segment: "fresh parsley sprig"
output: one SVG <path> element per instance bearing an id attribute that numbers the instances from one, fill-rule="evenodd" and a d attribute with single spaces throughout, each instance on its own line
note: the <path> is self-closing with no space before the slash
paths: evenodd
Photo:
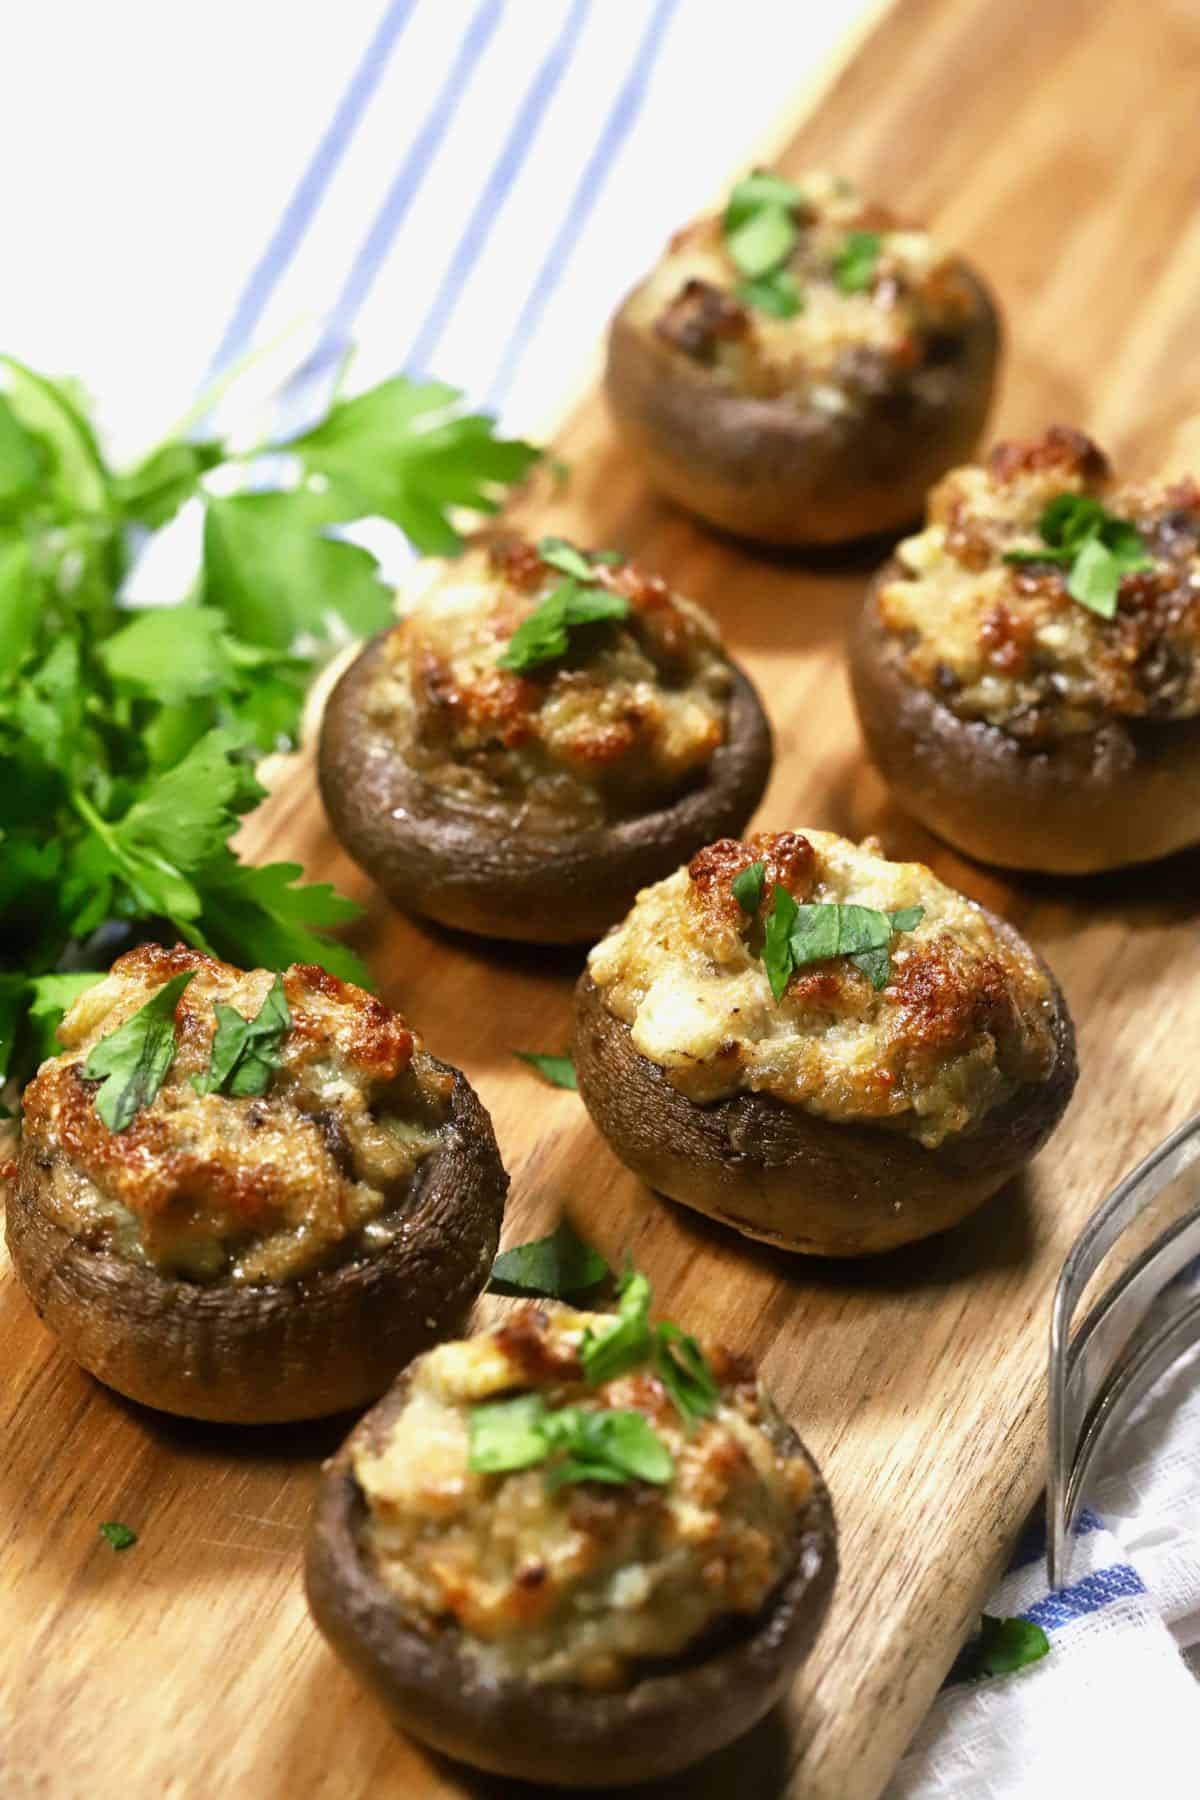
<path id="1" fill-rule="evenodd" d="M 1043 544 L 1033 549 L 1019 549 L 1005 553 L 1004 562 L 1014 565 L 1051 562 L 1067 566 L 1067 592 L 1082 605 L 1108 620 L 1116 615 L 1121 580 L 1125 574 L 1150 569 L 1155 565 L 1136 526 L 1108 512 L 1100 502 L 1088 495 L 1065 493 L 1055 496 L 1044 508 L 1037 525 Z"/>
<path id="2" fill-rule="evenodd" d="M 326 936 L 359 912 L 326 885 L 301 886 L 296 864 L 247 865 L 228 847 L 241 818 L 262 796 L 252 771 L 259 756 L 295 743 L 308 681 L 331 649 L 388 623 L 393 602 L 372 554 L 330 531 L 376 513 L 399 524 L 419 550 L 446 553 L 459 547 L 458 514 L 487 515 L 540 454 L 531 444 L 497 437 L 491 419 L 463 412 L 455 389 L 398 377 L 337 405 L 301 436 L 242 454 L 217 439 L 168 438 L 129 470 L 112 466 L 74 383 L 51 380 L 12 357 L 0 357 L 0 1063 L 0 1075 L 26 1072 L 53 1047 L 54 1009 L 40 983 L 90 961 L 88 938 L 110 919 L 141 935 L 170 935 L 248 966 L 315 962 L 348 979 L 367 980 L 354 953 Z M 190 503 L 202 513 L 203 563 L 183 604 L 126 607 L 124 590 L 140 545 Z M 227 492 L 229 468 L 245 469 L 254 481 L 283 460 L 294 484 L 281 491 Z"/>
<path id="3" fill-rule="evenodd" d="M 666 1320 L 650 1325 L 649 1314 L 652 1292 L 648 1278 L 629 1267 L 620 1281 L 616 1319 L 600 1331 L 588 1326 L 579 1351 L 586 1384 L 597 1387 L 646 1362 L 651 1362 L 675 1407 L 689 1427 L 716 1410 L 720 1392 L 696 1339 Z"/>
<path id="4" fill-rule="evenodd" d="M 519 624 L 498 660 L 499 667 L 519 673 L 566 655 L 571 630 L 589 624 L 626 618 L 631 610 L 627 599 L 602 587 L 597 567 L 624 560 L 619 553 L 606 551 L 584 553 L 561 538 L 541 538 L 537 547 L 540 560 L 562 573 L 566 578 Z"/>
<path id="5" fill-rule="evenodd" d="M 721 222 L 726 250 L 742 278 L 735 291 L 740 299 L 775 318 L 791 318 L 803 308 L 803 295 L 787 264 L 800 237 L 795 214 L 805 203 L 802 189 L 770 171 L 760 170 L 738 183 L 732 190 Z"/>
<path id="6" fill-rule="evenodd" d="M 912 906 L 889 913 L 861 905 L 838 903 L 798 903 L 782 884 L 775 884 L 763 934 L 761 956 L 774 999 L 779 1002 L 797 969 L 832 957 L 845 956 L 867 977 L 876 991 L 884 989 L 890 977 L 890 944 L 894 933 L 913 931 L 924 916 L 924 907 Z M 731 887 L 742 910 L 754 919 L 761 908 L 765 886 L 765 864 L 756 861 L 734 878 Z"/>

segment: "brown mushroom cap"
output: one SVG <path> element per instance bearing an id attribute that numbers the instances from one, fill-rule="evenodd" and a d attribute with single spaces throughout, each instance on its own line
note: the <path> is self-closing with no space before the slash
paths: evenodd
<path id="1" fill-rule="evenodd" d="M 601 827 L 552 835 L 526 831 L 511 809 L 477 810 L 448 804 L 440 791 L 414 772 L 387 733 L 367 716 L 365 701 L 384 654 L 385 631 L 370 641 L 340 679 L 326 706 L 318 752 L 318 772 L 323 802 L 337 839 L 397 906 L 458 929 L 504 939 L 553 943 L 592 941 L 626 910 L 639 889 L 661 878 L 707 841 L 742 830 L 760 800 L 770 773 L 772 744 L 769 724 L 752 684 L 734 664 L 726 741 L 713 753 L 703 781 L 666 807 Z"/>
<path id="2" fill-rule="evenodd" d="M 171 1278 L 71 1236 L 47 1217 L 38 1200 L 44 1173 L 25 1139 L 7 1211 L 6 1237 L 16 1273 L 41 1318 L 75 1360 L 101 1381 L 135 1401 L 182 1416 L 236 1423 L 274 1423 L 328 1415 L 377 1398 L 404 1363 L 459 1327 L 487 1279 L 495 1254 L 508 1183 L 488 1115 L 463 1074 L 433 1060 L 435 1067 L 454 1075 L 447 1137 L 418 1167 L 403 1205 L 405 1228 L 376 1252 L 290 1283 L 207 1284 Z"/>
<path id="3" fill-rule="evenodd" d="M 1073 734 L 1050 747 L 1026 747 L 995 724 L 965 719 L 905 675 L 894 639 L 880 621 L 876 601 L 879 590 L 901 570 L 892 558 L 874 579 L 849 643 L 852 689 L 867 747 L 900 805 L 959 850 L 986 863 L 1058 874 L 1085 874 L 1159 858 L 1200 841 L 1200 720 L 1156 722 L 1110 720 L 1093 731 Z"/>
<path id="4" fill-rule="evenodd" d="M 973 1211 L 1029 1162 L 1054 1130 L 1072 1094 L 1077 1074 L 1073 1025 L 1060 989 L 1043 963 L 1054 993 L 1056 1056 L 1046 1079 L 1028 1084 L 986 1116 L 978 1127 L 931 1150 L 896 1130 L 829 1120 L 768 1095 L 747 1093 L 709 1104 L 694 1103 L 671 1085 L 664 1071 L 635 1049 L 629 1027 L 609 1011 L 587 969 L 576 987 L 575 1059 L 579 1091 L 595 1123 L 620 1159 L 651 1187 L 754 1238 L 800 1253 L 845 1257 L 882 1252 L 948 1228 Z M 988 913 L 989 923 L 1000 936 L 1020 942 L 1012 926 Z"/>
<path id="5" fill-rule="evenodd" d="M 776 1703 L 816 1635 L 828 1606 L 837 1568 L 836 1535 L 829 1497 L 819 1471 L 793 1429 L 772 1413 L 763 1425 L 780 1453 L 803 1460 L 813 1477 L 812 1494 L 796 1518 L 787 1574 L 757 1616 L 710 1645 L 651 1669 L 623 1692 L 595 1694 L 576 1687 L 488 1676 L 460 1648 L 457 1627 L 407 1623 L 395 1598 L 371 1567 L 360 1545 L 366 1506 L 350 1465 L 358 1441 L 378 1442 L 406 1401 L 408 1379 L 404 1377 L 363 1421 L 324 1470 L 306 1552 L 305 1583 L 313 1619 L 337 1652 L 382 1702 L 397 1725 L 441 1752 L 508 1778 L 604 1789 L 664 1776 L 697 1762 L 748 1730 Z"/>
<path id="6" fill-rule="evenodd" d="M 989 411 L 1002 338 L 999 316 L 987 288 L 968 266 L 960 265 L 975 304 L 967 327 L 944 360 L 923 364 L 902 386 L 872 397 L 859 413 L 831 414 L 786 395 L 771 400 L 742 394 L 635 322 L 638 288 L 624 301 L 610 328 L 606 374 L 608 398 L 619 433 L 643 460 L 655 485 L 680 505 L 709 522 L 740 536 L 783 545 L 829 545 L 901 528 L 920 515 L 927 489 L 950 468 L 971 457 Z"/>

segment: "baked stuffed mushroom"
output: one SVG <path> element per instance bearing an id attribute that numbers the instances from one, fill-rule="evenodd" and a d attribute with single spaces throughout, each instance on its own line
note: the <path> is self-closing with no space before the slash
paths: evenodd
<path id="1" fill-rule="evenodd" d="M 1200 487 L 1193 481 L 1117 485 L 1099 448 L 1079 432 L 1054 427 L 1039 442 L 1000 445 L 986 466 L 957 469 L 930 496 L 927 529 L 905 542 L 874 581 L 850 652 L 853 687 L 868 748 L 901 804 L 966 854 L 1009 867 L 1075 875 L 1150 860 L 1200 841 Z"/>
<path id="2" fill-rule="evenodd" d="M 813 174 L 796 184 L 761 170 L 736 186 L 722 216 L 699 220 L 676 235 L 658 265 L 625 300 L 610 329 L 606 381 L 615 425 L 664 493 L 701 518 L 739 535 L 780 544 L 831 544 L 901 527 L 918 517 L 927 487 L 974 448 L 989 409 L 1000 342 L 999 318 L 988 292 L 968 265 L 840 180 Z"/>
<path id="3" fill-rule="evenodd" d="M 66 1052 L 45 1062 L 24 1093 L 22 1142 L 7 1211 L 7 1239 L 16 1273 L 44 1321 L 83 1368 L 126 1396 L 169 1412 L 223 1421 L 272 1422 L 327 1414 L 374 1399 L 410 1357 L 458 1326 L 487 1277 L 496 1246 L 507 1185 L 488 1116 L 461 1073 L 431 1057 L 401 1018 L 367 993 L 312 966 L 244 972 L 189 948 L 132 950 L 73 1005 L 58 1030 Z"/>
<path id="4" fill-rule="evenodd" d="M 773 1409 L 744 1360 L 699 1347 L 672 1327 L 647 1324 L 648 1288 L 636 1275 L 627 1280 L 619 1317 L 528 1305 L 486 1335 L 439 1347 L 417 1361 L 326 1467 L 308 1547 L 306 1581 L 318 1626 L 404 1729 L 445 1753 L 512 1778 L 605 1789 L 669 1773 L 698 1760 L 746 1730 L 776 1702 L 822 1621 L 834 1579 L 836 1559 L 832 1512 L 818 1471 L 797 1437 Z"/>
<path id="5" fill-rule="evenodd" d="M 1076 1078 L 1073 1027 L 1051 972 L 1013 928 L 945 885 L 924 865 L 889 861 L 871 839 L 859 845 L 827 833 L 809 830 L 715 843 L 670 877 L 640 894 L 629 916 L 594 948 L 578 985 L 575 1057 L 580 1093 L 599 1128 L 622 1160 L 653 1187 L 754 1237 L 797 1251 L 837 1256 L 883 1251 L 953 1225 L 1016 1174 L 1042 1146 L 1064 1111 Z"/>
<path id="6" fill-rule="evenodd" d="M 761 797 L 770 770 L 771 735 L 756 693 L 726 654 L 708 615 L 614 553 L 586 554 L 557 538 L 480 547 L 436 577 L 402 621 L 374 638 L 337 684 L 325 712 L 319 747 L 319 781 L 328 816 L 340 841 L 397 905 L 457 928 L 494 937 L 553 943 L 593 939 L 624 910 L 635 893 L 719 832 L 742 829 Z"/>

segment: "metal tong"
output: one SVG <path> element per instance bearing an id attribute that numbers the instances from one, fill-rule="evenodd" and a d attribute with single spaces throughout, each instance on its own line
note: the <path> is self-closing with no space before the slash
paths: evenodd
<path id="1" fill-rule="evenodd" d="M 1200 1254 L 1200 1118 L 1199 1114 L 1164 1140 L 1116 1187 L 1086 1225 L 1068 1255 L 1057 1286 L 1050 1329 L 1048 1412 L 1049 1453 L 1047 1565 L 1052 1588 L 1066 1581 L 1073 1525 L 1100 1443 L 1183 1350 L 1200 1335 L 1200 1287 L 1176 1279 Z M 1071 1324 L 1080 1299 L 1104 1258 L 1133 1223 L 1176 1182 L 1184 1210 L 1137 1256 L 1091 1308 L 1071 1340 Z"/>

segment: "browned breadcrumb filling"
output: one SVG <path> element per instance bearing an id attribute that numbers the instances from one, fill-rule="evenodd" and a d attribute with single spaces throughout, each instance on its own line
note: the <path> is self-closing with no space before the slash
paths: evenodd
<path id="1" fill-rule="evenodd" d="M 610 1012 L 629 1026 L 634 1048 L 662 1068 L 673 1086 L 699 1104 L 746 1092 L 768 1094 L 834 1121 L 889 1125 L 931 1148 L 976 1127 L 1025 1083 L 1045 1078 L 1057 1055 L 1052 987 L 1031 950 L 998 934 L 978 906 L 940 881 L 924 864 L 889 861 L 872 839 L 859 845 L 827 833 L 808 830 L 721 841 L 696 855 L 688 867 L 640 893 L 628 917 L 590 953 L 589 970 Z M 891 939 L 891 977 L 881 991 L 846 957 L 829 958 L 796 970 L 779 1002 L 773 998 L 761 956 L 762 929 L 778 883 L 799 902 L 859 904 L 887 913 L 923 906 L 921 922 Z M 733 878 L 758 859 L 767 865 L 763 901 L 758 917 L 749 920 L 731 891 Z"/>
<path id="2" fill-rule="evenodd" d="M 746 1363 L 720 1351 L 710 1351 L 710 1365 L 721 1387 L 718 1411 L 688 1431 L 657 1377 L 641 1367 L 594 1389 L 583 1384 L 578 1348 L 585 1326 L 602 1327 L 605 1316 L 527 1304 L 494 1331 L 433 1350 L 413 1367 L 406 1404 L 385 1434 L 356 1450 L 352 1469 L 368 1505 L 363 1545 L 379 1577 L 417 1628 L 452 1627 L 463 1650 L 489 1674 L 610 1691 L 629 1685 L 647 1660 L 675 1656 L 726 1622 L 758 1613 L 789 1568 L 795 1549 L 795 1521 L 813 1486 L 805 1462 L 782 1455 L 763 1428 L 768 1408 Z M 475 1474 L 468 1467 L 470 1407 L 527 1391 L 539 1392 L 551 1408 L 634 1409 L 642 1413 L 675 1459 L 668 1485 L 583 1483 L 548 1492 L 542 1468 L 500 1475 Z"/>
<path id="3" fill-rule="evenodd" d="M 1098 446 L 1077 431 L 1056 427 L 1031 443 L 1000 445 L 985 466 L 954 470 L 931 492 L 926 530 L 898 546 L 899 569 L 878 594 L 877 609 L 907 676 L 965 719 L 986 721 L 1034 747 L 1097 728 L 1108 720 L 1180 721 L 1200 715 L 1200 486 L 1190 478 L 1173 483 L 1117 484 Z M 1067 589 L 1068 568 L 1051 563 L 1007 564 L 1005 554 L 1039 546 L 1038 522 L 1047 503 L 1062 493 L 1090 495 L 1139 531 L 1154 567 L 1122 577 L 1115 618 L 1108 620 L 1073 599 Z"/>
<path id="4" fill-rule="evenodd" d="M 277 1282 L 297 1278 L 354 1254 L 381 1248 L 402 1226 L 404 1198 L 417 1165 L 436 1147 L 449 1116 L 451 1080 L 433 1064 L 403 1020 L 372 996 L 312 965 L 293 964 L 282 977 L 293 1024 L 280 1049 L 282 1063 L 262 1096 L 198 1095 L 189 1078 L 208 1069 L 217 999 L 233 1006 L 246 1018 L 257 1014 L 276 977 L 266 969 L 245 972 L 191 949 L 146 945 L 119 958 L 106 978 L 75 1001 L 58 1030 L 66 1052 L 44 1063 L 24 1094 L 22 1165 L 38 1183 L 39 1205 L 61 1229 L 91 1245 L 166 1273 L 200 1281 Z M 158 1095 L 119 1133 L 108 1130 L 95 1107 L 96 1083 L 81 1072 L 91 1047 L 126 1022 L 173 974 L 195 971 L 175 1010 L 175 1057 Z"/>
<path id="5" fill-rule="evenodd" d="M 680 231 L 631 303 L 630 317 L 679 354 L 745 394 L 765 399 L 788 398 L 833 414 L 857 412 L 906 388 L 918 371 L 953 362 L 977 316 L 978 304 L 960 261 L 937 250 L 925 231 L 907 226 L 886 208 L 868 202 L 846 181 L 814 173 L 798 182 L 806 200 L 795 216 L 800 236 L 787 268 L 802 293 L 802 309 L 790 318 L 776 318 L 737 296 L 742 279 L 728 252 L 720 218 L 704 218 Z M 835 272 L 852 233 L 877 232 L 883 241 L 867 288 L 845 293 Z"/>
<path id="6" fill-rule="evenodd" d="M 525 541 L 474 550 L 439 577 L 386 639 L 385 662 L 367 697 L 368 717 L 392 736 L 413 770 L 437 790 L 439 803 L 502 809 L 519 826 L 558 831 L 615 820 L 665 805 L 704 777 L 712 757 L 726 737 L 732 674 L 715 626 L 703 611 L 630 563 L 595 566 L 597 584 L 629 602 L 628 617 L 572 629 L 566 655 L 520 672 L 499 667 L 499 659 L 519 626 L 564 578 Z"/>

